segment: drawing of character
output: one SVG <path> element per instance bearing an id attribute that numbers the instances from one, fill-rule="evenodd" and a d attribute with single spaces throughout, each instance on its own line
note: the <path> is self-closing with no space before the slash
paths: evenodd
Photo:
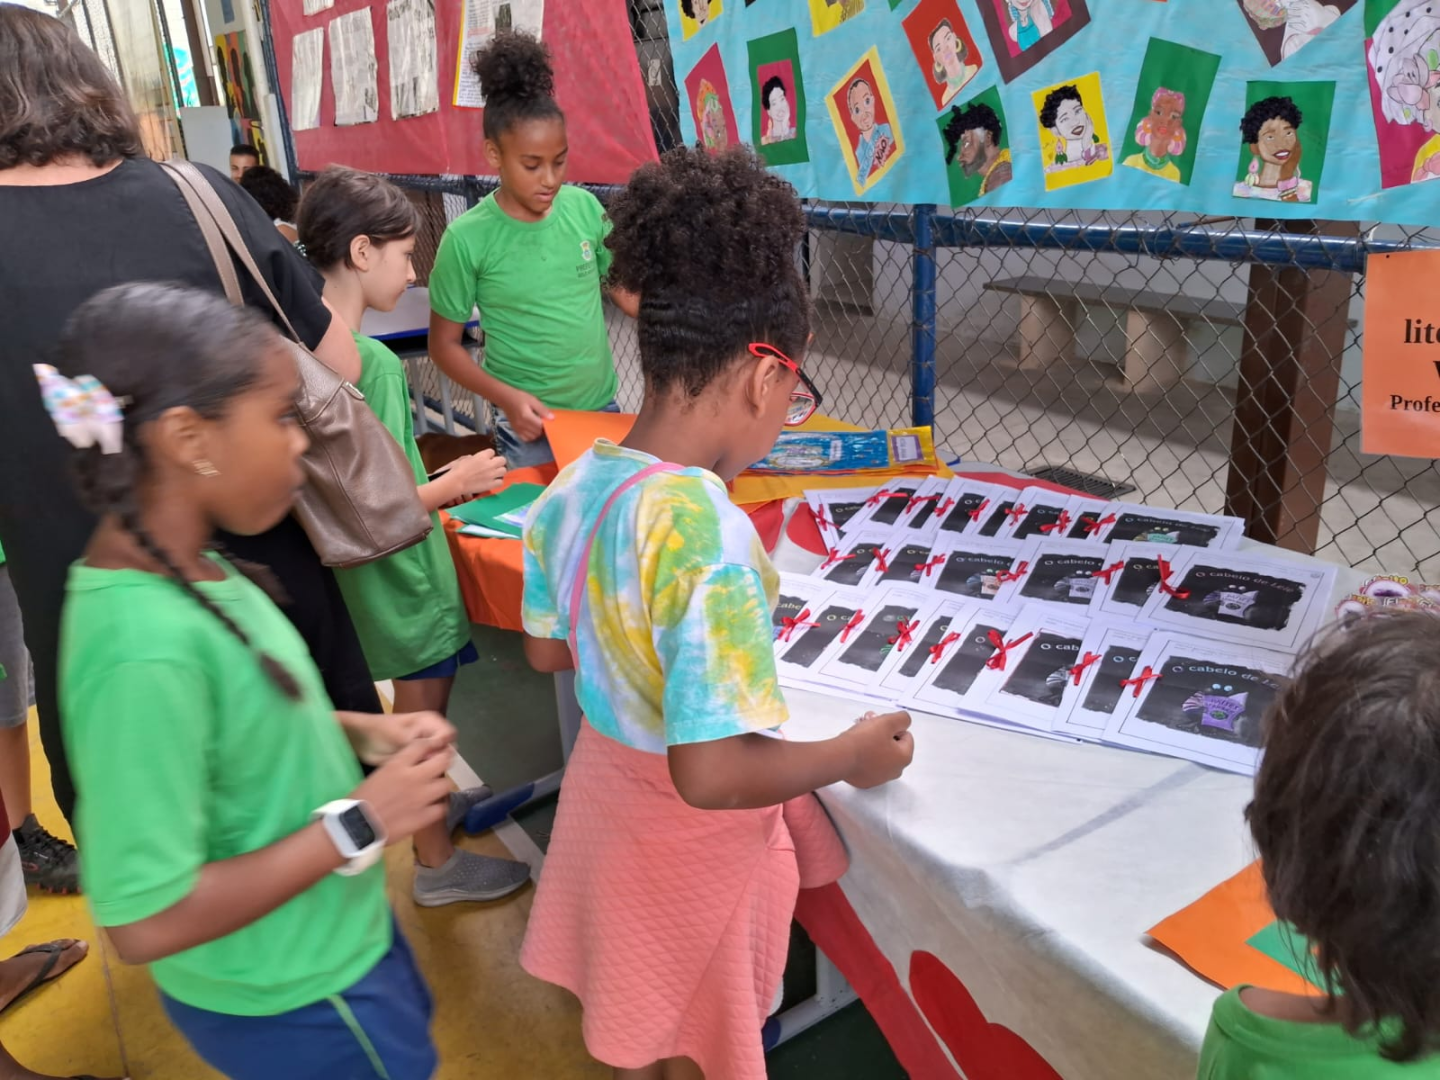
<path id="1" fill-rule="evenodd" d="M 1243 140 L 1250 148 L 1252 156 L 1246 181 L 1236 185 L 1235 194 L 1242 196 L 1273 198 L 1289 202 L 1308 202 L 1310 198 L 1308 183 L 1302 191 L 1300 167 L 1302 148 L 1298 134 L 1303 115 L 1290 97 L 1270 97 L 1258 101 L 1247 110 L 1240 125 Z"/>
<path id="2" fill-rule="evenodd" d="M 698 87 L 696 99 L 696 111 L 700 121 L 699 125 L 702 145 L 709 150 L 716 151 L 725 149 L 728 144 L 728 137 L 726 120 L 719 94 L 714 85 L 707 79 L 701 79 Z"/>
<path id="3" fill-rule="evenodd" d="M 680 5 L 684 14 L 690 19 L 696 23 L 698 27 L 703 27 L 708 23 L 710 16 L 710 0 L 680 0 Z"/>
<path id="4" fill-rule="evenodd" d="M 1056 140 L 1053 162 L 1045 171 L 1088 166 L 1109 159 L 1109 145 L 1101 141 L 1077 87 L 1072 84 L 1053 89 L 1045 98 L 1039 116 L 1041 125 L 1050 131 Z"/>
<path id="5" fill-rule="evenodd" d="M 862 75 L 851 82 L 846 94 L 847 104 L 852 121 L 861 133 L 855 148 L 857 167 L 857 179 L 862 183 L 888 160 L 895 150 L 895 141 L 890 123 L 877 123 L 874 91 L 870 82 Z"/>
<path id="6" fill-rule="evenodd" d="M 979 195 L 985 195 L 1011 180 L 1013 172 L 1010 150 L 1000 148 L 1003 132 L 1000 119 L 989 105 L 977 102 L 962 109 L 954 106 L 944 131 L 947 166 L 958 157 L 964 174 L 968 177 L 978 173 L 983 177 Z"/>
<path id="7" fill-rule="evenodd" d="M 782 79 L 777 75 L 769 78 L 763 86 L 761 98 L 766 114 L 766 129 L 761 141 L 765 145 L 794 139 L 796 135 L 791 105 Z"/>
<path id="8" fill-rule="evenodd" d="M 1033 46 L 1044 36 L 1053 30 L 1053 0 L 1007 0 L 1007 9 L 1011 24 L 1007 33 L 1022 52 Z"/>
<path id="9" fill-rule="evenodd" d="M 1185 95 L 1161 86 L 1154 91 L 1149 113 L 1139 120 L 1134 137 L 1143 150 L 1125 160 L 1124 164 L 1177 183 L 1182 181 L 1180 170 L 1172 159 L 1184 153 L 1187 137 L 1184 126 Z"/>
<path id="10" fill-rule="evenodd" d="M 865 6 L 865 0 L 825 0 L 827 11 L 834 12 L 838 10 L 839 22 L 843 22 L 861 13 Z"/>
<path id="11" fill-rule="evenodd" d="M 1385 118 L 1398 125 L 1418 124 L 1433 135 L 1417 152 L 1412 168 L 1412 183 L 1440 177 L 1440 83 L 1440 7 L 1431 0 L 1402 0 L 1376 27 L 1368 57 L 1381 91 L 1382 111 Z"/>
<path id="12" fill-rule="evenodd" d="M 942 107 L 950 102 L 958 91 L 966 85 L 978 72 L 979 66 L 967 64 L 968 49 L 948 19 L 942 19 L 930 34 L 928 40 L 933 60 L 932 72 L 936 81 L 944 87 L 941 103 Z"/>
<path id="13" fill-rule="evenodd" d="M 1281 60 L 1290 57 L 1314 37 L 1340 17 L 1342 11 L 1333 4 L 1324 4 L 1317 0 L 1242 0 L 1243 7 L 1256 26 L 1264 31 L 1284 25 L 1285 31 L 1281 48 Z"/>
<path id="14" fill-rule="evenodd" d="M 1245 719 L 1245 713 L 1248 700 L 1248 691 L 1234 692 L 1234 686 L 1216 683 L 1210 688 L 1210 692 L 1198 691 L 1187 698 L 1182 705 L 1182 710 L 1192 722 L 1198 720 L 1201 727 L 1212 727 L 1238 734 Z"/>

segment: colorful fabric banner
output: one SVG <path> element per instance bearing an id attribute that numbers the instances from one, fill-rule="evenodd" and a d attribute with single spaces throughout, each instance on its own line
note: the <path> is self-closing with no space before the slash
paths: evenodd
<path id="1" fill-rule="evenodd" d="M 455 106 L 463 15 L 468 7 L 490 16 L 490 28 L 512 24 L 514 4 L 492 0 L 438 0 L 433 6 L 433 42 L 424 3 L 417 18 L 398 19 L 393 5 L 381 0 L 338 0 L 324 7 L 301 0 L 272 0 L 270 11 L 279 81 L 292 122 L 299 168 L 316 171 L 332 163 L 397 174 L 494 174 L 484 155 L 481 109 Z M 568 181 L 623 184 L 637 166 L 656 157 L 653 131 L 624 0 L 588 0 L 583 4 L 551 5 L 543 18 L 542 37 L 553 53 L 557 98 L 567 117 L 570 152 Z M 295 37 L 324 26 L 331 28 L 318 69 L 304 47 L 297 82 Z M 360 12 L 369 16 L 367 41 L 335 30 L 347 28 Z M 405 31 L 404 40 L 390 40 L 397 27 Z"/>
<path id="2" fill-rule="evenodd" d="M 1208 0 L 1204 3 L 1156 3 L 1149 0 L 783 0 L 711 1 L 701 21 L 684 14 L 697 0 L 665 0 L 677 80 L 689 100 L 681 111 L 685 140 L 717 147 L 737 129 L 806 197 L 881 202 L 1186 211 L 1204 215 L 1347 219 L 1429 224 L 1440 205 L 1440 188 L 1423 185 L 1440 177 L 1440 6 L 1429 0 Z M 713 91 L 727 83 L 733 97 L 696 99 L 701 80 Z"/>

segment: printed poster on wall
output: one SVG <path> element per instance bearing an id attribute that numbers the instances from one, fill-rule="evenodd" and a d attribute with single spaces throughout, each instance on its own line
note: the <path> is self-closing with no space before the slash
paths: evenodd
<path id="1" fill-rule="evenodd" d="M 1361 452 L 1425 458 L 1440 458 L 1440 316 L 1435 316 L 1430 298 L 1440 270 L 1440 250 L 1370 255 L 1368 262 L 1363 345 Z"/>
<path id="2" fill-rule="evenodd" d="M 888 203 L 1177 211 L 1228 218 L 1275 217 L 1431 223 L 1440 204 L 1420 186 L 1440 176 L 1440 4 L 1422 0 L 844 0 L 664 0 L 678 84 L 698 90 L 702 79 L 714 92 L 682 111 L 682 136 L 713 146 L 733 127 L 807 198 Z M 726 73 L 728 93 L 709 72 Z"/>

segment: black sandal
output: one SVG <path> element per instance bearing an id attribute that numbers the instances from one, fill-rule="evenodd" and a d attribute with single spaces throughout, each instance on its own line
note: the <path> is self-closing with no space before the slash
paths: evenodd
<path id="1" fill-rule="evenodd" d="M 13 999 L 0 1009 L 0 1014 L 8 1010 L 44 984 L 53 980 L 52 973 L 64 953 L 79 944 L 78 940 L 70 945 L 62 945 L 58 940 L 41 944 L 29 946 L 9 959 L 16 959 L 29 955 L 44 954 L 47 958 L 36 975 Z M 82 1077 L 77 1080 L 87 1080 Z"/>

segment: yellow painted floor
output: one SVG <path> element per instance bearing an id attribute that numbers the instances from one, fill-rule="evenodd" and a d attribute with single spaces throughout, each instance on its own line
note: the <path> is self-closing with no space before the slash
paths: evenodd
<path id="1" fill-rule="evenodd" d="M 533 897 L 533 886 L 498 904 L 421 909 L 410 903 L 411 856 L 407 845 L 396 845 L 386 857 L 391 900 L 436 998 L 435 1039 L 442 1057 L 438 1080 L 532 1080 L 599 1080 L 613 1075 L 587 1055 L 580 1040 L 578 1003 L 568 993 L 528 977 L 518 966 L 518 950 Z M 212 1080 L 219 1075 L 204 1066 L 167 1022 L 148 972 L 121 964 L 94 929 L 83 899 L 32 894 L 27 918 L 0 945 L 0 955 L 11 955 L 27 945 L 63 937 L 83 938 L 92 944 L 91 956 L 67 974 L 0 1016 L 0 1042 L 28 1068 L 61 1076 L 83 1073 L 137 1080 Z M 49 773 L 31 722 L 37 812 L 47 827 L 60 834 L 64 825 L 49 794 Z M 488 854 L 507 854 L 498 840 L 488 835 L 459 841 L 466 848 Z"/>

